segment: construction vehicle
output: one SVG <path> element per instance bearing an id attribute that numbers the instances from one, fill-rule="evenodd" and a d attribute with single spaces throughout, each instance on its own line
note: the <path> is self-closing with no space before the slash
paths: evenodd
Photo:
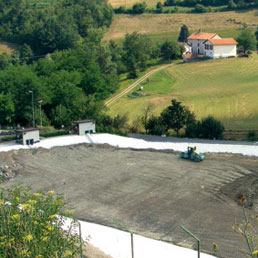
<path id="1" fill-rule="evenodd" d="M 203 160 L 204 160 L 204 155 L 198 152 L 197 153 L 196 146 L 188 146 L 187 151 L 185 152 L 181 152 L 180 157 L 181 158 L 185 159 L 189 159 L 195 162 L 199 162 Z"/>

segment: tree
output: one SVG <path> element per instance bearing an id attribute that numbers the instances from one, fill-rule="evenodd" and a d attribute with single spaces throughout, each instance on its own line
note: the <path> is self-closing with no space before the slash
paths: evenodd
<path id="1" fill-rule="evenodd" d="M 249 50 L 255 50 L 256 48 L 256 38 L 252 31 L 251 30 L 247 28 L 243 28 L 240 34 L 240 35 L 237 39 L 238 44 L 243 48 L 244 52 L 248 51 Z"/>
<path id="2" fill-rule="evenodd" d="M 200 126 L 200 134 L 201 138 L 208 139 L 221 139 L 224 131 L 224 127 L 222 123 L 211 116 L 205 117 L 207 118 L 202 119 Z"/>
<path id="3" fill-rule="evenodd" d="M 13 122 L 14 114 L 14 109 L 15 109 L 11 94 L 9 93 L 5 95 L 0 93 L 0 124 L 2 125 L 11 124 L 9 123 Z"/>
<path id="4" fill-rule="evenodd" d="M 137 76 L 137 69 L 139 69 L 143 70 L 146 68 L 147 62 L 150 58 L 152 56 L 153 50 L 153 46 L 152 42 L 148 36 L 146 35 L 136 33 L 138 32 L 134 32 L 131 34 L 126 34 L 123 44 L 123 58 L 122 56 L 123 61 L 127 67 L 130 74 Z"/>
<path id="5" fill-rule="evenodd" d="M 154 105 L 151 103 L 150 103 L 143 109 L 143 113 L 141 119 L 142 124 L 145 129 L 145 132 L 148 133 L 147 126 L 148 124 L 149 118 L 152 114 L 152 109 L 153 111 Z"/>
<path id="6" fill-rule="evenodd" d="M 164 6 L 175 6 L 177 4 L 177 0 L 167 0 L 164 2 Z"/>
<path id="7" fill-rule="evenodd" d="M 237 6 L 235 2 L 233 1 L 235 0 L 229 0 L 228 5 L 228 9 L 235 9 Z"/>
<path id="8" fill-rule="evenodd" d="M 156 7 L 157 13 L 162 13 L 163 9 L 162 4 L 161 2 L 157 2 Z"/>
<path id="9" fill-rule="evenodd" d="M 164 125 L 166 126 L 166 130 L 171 129 L 175 130 L 177 136 L 179 135 L 179 131 L 186 126 L 194 122 L 195 121 L 195 117 L 193 113 L 188 110 L 188 109 L 179 102 L 174 99 L 171 102 L 171 106 L 170 106 L 163 110 L 162 114 L 161 112 L 161 117 Z"/>
<path id="10" fill-rule="evenodd" d="M 187 40 L 188 35 L 189 37 L 189 32 L 188 28 L 184 23 L 181 27 L 181 29 L 178 37 L 178 41 L 181 42 L 186 42 Z"/>
<path id="11" fill-rule="evenodd" d="M 166 131 L 166 126 L 164 125 L 161 117 L 151 116 L 148 121 L 146 126 L 146 130 L 147 130 L 149 134 L 156 135 L 160 135 L 164 134 L 167 130 Z"/>
<path id="12" fill-rule="evenodd" d="M 171 60 L 176 59 L 181 57 L 183 52 L 184 52 L 184 47 L 178 44 L 177 42 L 173 41 L 166 41 L 162 44 L 161 49 L 161 54 L 164 58 L 166 60 Z"/>
<path id="13" fill-rule="evenodd" d="M 147 6 L 146 2 L 141 2 L 143 3 L 135 3 L 132 8 L 132 13 L 135 14 L 140 14 L 144 13 L 147 7 Z"/>

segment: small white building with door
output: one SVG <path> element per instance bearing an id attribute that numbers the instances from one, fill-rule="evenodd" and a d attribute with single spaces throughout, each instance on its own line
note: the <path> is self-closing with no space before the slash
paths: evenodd
<path id="1" fill-rule="evenodd" d="M 84 135 L 90 133 L 96 133 L 95 125 L 95 121 L 93 120 L 80 120 L 78 121 L 74 121 L 74 123 L 75 123 L 77 127 L 77 131 L 78 135 Z"/>
<path id="2" fill-rule="evenodd" d="M 22 129 L 16 130 L 16 142 L 25 145 L 32 145 L 40 141 L 39 129 L 35 128 L 28 128 L 26 129 Z"/>
<path id="3" fill-rule="evenodd" d="M 209 39 L 204 42 L 204 56 L 211 58 L 219 58 L 236 57 L 237 55 L 237 42 L 232 38 L 223 38 L 219 39 Z"/>

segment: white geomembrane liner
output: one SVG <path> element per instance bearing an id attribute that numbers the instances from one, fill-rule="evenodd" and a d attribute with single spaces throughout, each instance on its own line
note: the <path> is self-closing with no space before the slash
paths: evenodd
<path id="1" fill-rule="evenodd" d="M 60 146 L 64 146 L 83 143 L 98 144 L 108 144 L 116 147 L 123 148 L 146 149 L 152 149 L 163 150 L 168 149 L 176 151 L 185 151 L 188 145 L 195 145 L 199 152 L 206 153 L 210 152 L 213 153 L 229 153 L 240 154 L 250 156 L 258 156 L 258 146 L 250 145 L 226 144 L 203 143 L 185 142 L 150 142 L 140 139 L 132 138 L 109 134 L 90 134 L 82 136 L 72 135 L 55 137 L 43 139 L 38 143 L 36 143 L 32 146 L 21 145 L 11 142 L 0 144 L 0 152 L 22 149 L 38 148 L 40 147 L 49 149 L 55 147 Z"/>
<path id="2" fill-rule="evenodd" d="M 81 225 L 81 231 L 82 239 L 86 241 L 96 247 L 100 249 L 100 250 L 114 258 L 132 258 L 131 243 L 131 234 L 127 232 L 104 226 L 96 224 L 83 221 L 79 221 Z M 134 234 L 133 237 L 134 254 L 134 258 L 197 258 L 197 251 L 178 246 L 164 242 L 148 238 L 138 235 Z M 71 220 L 67 218 L 63 227 L 63 229 L 68 230 L 70 226 Z M 201 252 L 201 258 L 213 258 L 215 257 Z M 79 233 L 78 227 L 76 227 L 73 233 Z"/>

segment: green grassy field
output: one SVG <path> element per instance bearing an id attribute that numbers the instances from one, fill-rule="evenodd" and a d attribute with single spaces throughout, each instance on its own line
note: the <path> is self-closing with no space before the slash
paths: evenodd
<path id="1" fill-rule="evenodd" d="M 154 114 L 159 114 L 170 102 L 172 98 L 182 101 L 184 105 L 188 106 L 196 115 L 198 119 L 212 115 L 223 122 L 227 130 L 253 130 L 258 128 L 258 55 L 254 53 L 251 57 L 247 58 L 224 59 L 203 61 L 192 63 L 175 65 L 165 71 L 159 71 L 141 84 L 144 88 L 139 97 L 132 98 L 131 93 L 112 104 L 108 112 L 110 115 L 123 114 L 127 113 L 131 122 L 141 115 L 143 109 L 150 103 L 154 103 Z"/>

